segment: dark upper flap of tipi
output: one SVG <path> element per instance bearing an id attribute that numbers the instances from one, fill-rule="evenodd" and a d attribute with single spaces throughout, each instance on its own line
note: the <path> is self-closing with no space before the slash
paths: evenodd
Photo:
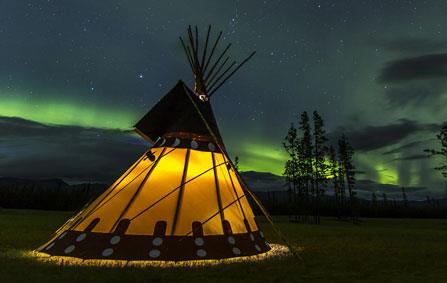
<path id="1" fill-rule="evenodd" d="M 221 145 L 222 143 L 221 138 L 213 112 L 209 101 L 201 101 L 181 80 L 135 125 L 136 131 L 153 144 L 159 137 L 173 137 L 188 138 L 207 141 L 214 141 L 212 136 L 205 123 L 193 103 L 195 103 L 212 131 Z"/>

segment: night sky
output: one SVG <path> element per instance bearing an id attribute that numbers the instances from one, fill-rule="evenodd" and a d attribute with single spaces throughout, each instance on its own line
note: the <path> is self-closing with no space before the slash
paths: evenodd
<path id="1" fill-rule="evenodd" d="M 215 114 L 227 147 L 232 156 L 240 156 L 241 169 L 271 172 L 280 175 L 286 158 L 281 143 L 291 122 L 295 122 L 302 111 L 318 110 L 325 120 L 328 133 L 332 140 L 344 132 L 355 148 L 358 178 L 376 183 L 410 187 L 421 195 L 443 196 L 445 186 L 440 173 L 433 170 L 437 160 L 426 158 L 423 149 L 437 146 L 435 135 L 447 118 L 447 38 L 446 1 L 193 1 L 64 1 L 33 1 L 5 0 L 0 3 L 0 175 L 30 178 L 63 178 L 69 181 L 111 182 L 148 147 L 143 140 L 131 132 L 133 126 L 180 78 L 192 87 L 192 75 L 178 39 L 180 35 L 185 36 L 187 24 L 198 25 L 204 35 L 207 26 L 212 23 L 216 36 L 218 28 L 224 31 L 223 44 L 232 42 L 231 55 L 239 61 L 256 49 L 256 57 L 212 97 Z"/>

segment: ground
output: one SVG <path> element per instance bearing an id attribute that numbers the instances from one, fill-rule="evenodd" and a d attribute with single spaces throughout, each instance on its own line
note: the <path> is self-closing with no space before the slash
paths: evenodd
<path id="1" fill-rule="evenodd" d="M 73 213 L 59 212 L 2 209 L 0 213 L 0 283 L 17 282 L 109 282 L 264 282 L 443 282 L 447 282 L 447 220 L 423 219 L 362 219 L 362 223 L 357 225 L 328 218 L 323 219 L 321 225 L 298 224 L 288 223 L 285 217 L 277 218 L 277 224 L 293 245 L 302 249 L 301 254 L 302 260 L 294 258 L 276 259 L 258 263 L 239 263 L 210 267 L 182 268 L 117 268 L 70 266 L 62 266 L 40 262 L 25 254 L 47 240 L 52 232 Z M 259 219 L 267 238 L 274 243 L 279 241 L 268 224 Z"/>

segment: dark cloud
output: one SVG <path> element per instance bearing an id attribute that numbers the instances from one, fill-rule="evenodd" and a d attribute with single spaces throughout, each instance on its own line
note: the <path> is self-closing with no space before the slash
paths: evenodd
<path id="1" fill-rule="evenodd" d="M 447 76 L 447 53 L 443 53 L 441 54 L 433 54 L 417 57 L 407 58 L 388 62 L 385 67 L 381 70 L 379 78 L 381 82 L 386 83 L 403 82 L 422 79 L 442 78 Z"/>
<path id="2" fill-rule="evenodd" d="M 400 153 L 403 150 L 410 149 L 408 148 L 413 148 L 422 144 L 422 142 L 420 141 L 415 141 L 413 142 L 407 143 L 403 145 L 397 147 L 393 149 L 382 153 L 383 155 L 387 155 L 396 153 Z"/>
<path id="3" fill-rule="evenodd" d="M 49 137 L 59 137 L 67 135 L 71 136 L 73 138 L 80 137 L 84 137 L 85 135 L 114 137 L 115 135 L 130 134 L 134 132 L 130 130 L 112 129 L 88 128 L 79 126 L 59 125 L 49 125 L 17 117 L 10 117 L 0 116 L 0 137 L 5 138 L 3 137 L 29 138 L 42 136 Z"/>
<path id="4" fill-rule="evenodd" d="M 47 125 L 18 118 L 0 117 L 0 171 L 2 176 L 33 178 L 61 178 L 76 181 L 95 181 L 110 182 L 131 164 L 146 149 L 143 140 L 129 131 L 78 127 L 80 126 L 67 126 Z"/>
<path id="5" fill-rule="evenodd" d="M 445 83 L 437 80 L 428 80 L 430 81 L 419 82 L 416 84 L 407 84 L 395 86 L 391 86 L 386 90 L 385 94 L 391 107 L 404 107 L 409 105 L 416 106 L 420 106 L 423 102 L 431 105 L 441 97 L 444 92 L 446 88 Z"/>
<path id="6" fill-rule="evenodd" d="M 408 160 L 412 160 L 429 159 L 430 157 L 430 156 L 426 154 L 415 154 L 413 155 L 405 156 L 397 158 L 396 158 L 390 161 L 397 161 Z"/>
<path id="7" fill-rule="evenodd" d="M 281 176 L 275 175 L 271 173 L 263 172 L 248 171 L 244 172 L 240 172 L 245 181 L 249 184 L 251 189 L 258 192 L 277 191 L 286 190 L 287 188 L 285 177 Z"/>
<path id="8" fill-rule="evenodd" d="M 381 126 L 368 126 L 358 129 L 353 129 L 339 128 L 329 135 L 331 141 L 335 142 L 342 134 L 345 134 L 354 149 L 361 151 L 369 151 L 396 144 L 415 133 L 422 131 L 435 131 L 439 129 L 439 126 L 434 124 L 421 124 L 415 121 L 403 119 L 397 123 Z"/>
<path id="9" fill-rule="evenodd" d="M 443 40 L 439 40 L 428 38 L 400 38 L 386 41 L 382 41 L 379 46 L 389 51 L 399 53 L 432 53 L 441 51 L 447 49 L 447 41 Z"/>

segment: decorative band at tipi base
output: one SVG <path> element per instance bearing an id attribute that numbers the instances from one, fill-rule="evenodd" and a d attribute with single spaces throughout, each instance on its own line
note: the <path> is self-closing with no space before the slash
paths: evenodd
<path id="1" fill-rule="evenodd" d="M 34 251 L 29 254 L 37 258 L 37 260 L 44 262 L 52 263 L 63 266 L 93 266 L 116 267 L 158 267 L 162 268 L 177 267 L 193 267 L 210 266 L 224 264 L 230 264 L 248 262 L 259 262 L 267 260 L 281 259 L 293 256 L 288 247 L 278 244 L 269 244 L 270 250 L 264 253 L 248 256 L 244 256 L 220 259 L 201 259 L 193 260 L 171 261 L 149 260 L 124 260 L 102 259 L 83 259 L 74 257 L 62 256 L 51 256 L 43 252 Z"/>
<path id="2" fill-rule="evenodd" d="M 243 234 L 196 236 L 178 236 L 116 235 L 105 233 L 99 233 L 72 231 L 67 231 L 40 251 L 56 256 L 67 256 L 86 259 L 140 260 L 171 260 L 175 261 L 207 259 L 218 259 L 243 256 L 250 256 L 266 252 L 271 249 L 269 245 L 264 239 L 262 232 L 258 231 Z"/>

